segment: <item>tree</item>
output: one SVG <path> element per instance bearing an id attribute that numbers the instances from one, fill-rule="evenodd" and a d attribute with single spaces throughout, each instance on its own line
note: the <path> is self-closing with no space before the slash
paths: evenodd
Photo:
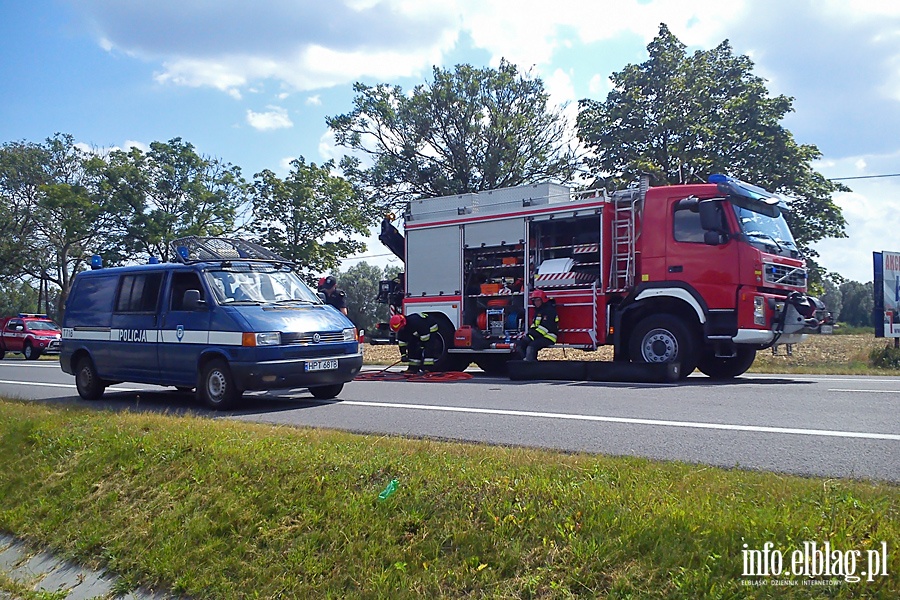
<path id="1" fill-rule="evenodd" d="M 838 285 L 827 278 L 823 280 L 824 292 L 819 299 L 825 304 L 826 308 L 832 315 L 836 321 L 841 313 L 843 305 L 842 293 Z"/>
<path id="2" fill-rule="evenodd" d="M 371 331 L 376 323 L 387 319 L 387 308 L 376 301 L 379 289 L 379 284 L 383 274 L 380 268 L 363 261 L 351 267 L 345 272 L 337 274 L 339 287 L 345 291 L 349 318 L 359 328 Z"/>
<path id="3" fill-rule="evenodd" d="M 640 65 L 629 65 L 611 77 L 614 87 L 604 102 L 586 99 L 579 102 L 578 129 L 580 139 L 594 152 L 587 161 L 593 174 L 613 188 L 633 181 L 643 172 L 651 173 L 659 185 L 704 180 L 712 173 L 725 173 L 792 197 L 791 210 L 786 216 L 798 243 L 807 256 L 818 256 L 809 245 L 826 237 L 846 237 L 844 216 L 831 197 L 836 191 L 849 191 L 845 186 L 825 179 L 810 164 L 822 155 L 816 146 L 797 144 L 792 134 L 779 123 L 792 108 L 792 98 L 784 96 L 770 97 L 763 79 L 752 74 L 753 63 L 747 56 L 734 56 L 728 40 L 711 50 L 687 54 L 684 46 L 663 23 L 656 38 L 648 45 L 649 59 Z"/>
<path id="4" fill-rule="evenodd" d="M 127 152 L 119 151 L 111 155 L 107 184 L 129 209 L 124 225 L 131 255 L 155 256 L 165 263 L 173 258 L 169 244 L 175 239 L 186 236 L 216 236 L 234 233 L 238 228 L 236 224 L 240 211 L 248 200 L 248 186 L 239 168 L 218 159 L 204 157 L 198 154 L 192 144 L 175 137 L 167 143 L 153 142 L 146 154 L 134 148 Z"/>
<path id="5" fill-rule="evenodd" d="M 873 326 L 872 313 L 874 305 L 874 282 L 868 282 L 864 284 L 854 281 L 847 281 L 840 286 L 841 293 L 843 302 L 839 320 L 853 326 Z"/>
<path id="6" fill-rule="evenodd" d="M 47 148 L 39 144 L 21 141 L 6 143 L 0 148 L 0 279 L 9 280 L 23 275 L 25 262 L 28 258 L 28 241 L 34 238 L 36 222 L 34 218 L 34 212 L 41 194 L 40 187 L 51 180 L 48 170 L 49 157 Z"/>
<path id="7" fill-rule="evenodd" d="M 350 178 L 359 182 L 380 208 L 398 207 L 415 198 L 462 194 L 555 179 L 564 182 L 572 180 L 579 162 L 561 110 L 550 108 L 542 80 L 520 75 L 516 67 L 504 60 L 497 69 L 477 69 L 469 65 L 458 65 L 453 72 L 433 67 L 433 81 L 417 86 L 407 95 L 399 86 L 354 84 L 354 108 L 350 113 L 325 119 L 339 144 L 367 155 L 373 160 L 373 166 L 363 169 L 357 159 L 345 158 L 342 165 Z"/>
<path id="8" fill-rule="evenodd" d="M 256 174 L 253 186 L 253 219 L 249 228 L 257 237 L 256 241 L 301 266 L 303 274 L 312 282 L 314 273 L 334 270 L 342 258 L 364 250 L 366 245 L 352 237 L 368 235 L 368 225 L 374 215 L 361 199 L 358 190 L 342 177 L 332 175 L 334 161 L 328 161 L 320 167 L 313 163 L 308 164 L 302 156 L 291 162 L 291 170 L 286 179 L 282 180 L 269 170 Z"/>

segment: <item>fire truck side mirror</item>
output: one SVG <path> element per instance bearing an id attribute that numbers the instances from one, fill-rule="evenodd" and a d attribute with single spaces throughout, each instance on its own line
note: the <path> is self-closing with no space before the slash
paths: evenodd
<path id="1" fill-rule="evenodd" d="M 716 231 L 705 231 L 704 234 L 704 242 L 706 245 L 717 246 L 722 244 L 727 241 L 727 235 L 720 233 Z"/>
<path id="2" fill-rule="evenodd" d="M 699 202 L 698 209 L 700 217 L 701 227 L 708 232 L 725 233 L 722 220 L 721 213 L 719 209 L 719 203 L 709 200 Z"/>

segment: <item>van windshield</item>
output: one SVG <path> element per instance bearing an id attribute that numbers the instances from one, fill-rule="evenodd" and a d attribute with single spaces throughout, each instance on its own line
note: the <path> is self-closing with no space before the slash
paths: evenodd
<path id="1" fill-rule="evenodd" d="M 266 303 L 297 303 L 320 304 L 321 300 L 293 271 L 278 269 L 268 266 L 246 265 L 235 265 L 227 268 L 213 269 L 206 271 L 209 284 L 220 304 L 239 303 L 261 304 Z"/>

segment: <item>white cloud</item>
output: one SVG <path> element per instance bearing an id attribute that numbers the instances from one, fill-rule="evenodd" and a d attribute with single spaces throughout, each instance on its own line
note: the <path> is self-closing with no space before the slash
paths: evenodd
<path id="1" fill-rule="evenodd" d="M 317 94 L 318 95 L 308 96 L 304 104 L 312 106 L 321 106 L 322 102 L 321 100 L 321 96 Z"/>
<path id="2" fill-rule="evenodd" d="M 246 115 L 247 122 L 254 128 L 261 131 L 289 128 L 293 127 L 293 123 L 289 117 L 285 108 L 274 106 L 268 106 L 269 111 L 258 113 L 251 110 L 247 110 Z"/>

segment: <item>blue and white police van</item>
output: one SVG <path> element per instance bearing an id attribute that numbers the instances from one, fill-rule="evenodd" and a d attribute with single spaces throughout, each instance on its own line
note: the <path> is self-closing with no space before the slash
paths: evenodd
<path id="1" fill-rule="evenodd" d="M 180 262 L 109 268 L 94 264 L 92 270 L 77 274 L 65 307 L 60 354 L 61 369 L 75 376 L 78 393 L 83 399 L 98 399 L 109 385 L 127 381 L 175 387 L 183 391 L 195 388 L 199 399 L 213 409 L 233 407 L 244 391 L 306 387 L 316 399 L 333 399 L 361 369 L 362 357 L 354 324 L 324 301 L 299 278 L 289 261 L 255 244 L 236 239 L 189 237 L 171 243 Z"/>

